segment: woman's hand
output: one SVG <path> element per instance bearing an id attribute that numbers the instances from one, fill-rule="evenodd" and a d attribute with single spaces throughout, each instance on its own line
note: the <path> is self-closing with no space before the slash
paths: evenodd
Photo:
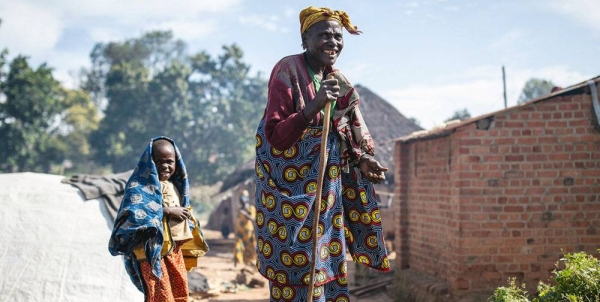
<path id="1" fill-rule="evenodd" d="M 190 213 L 188 209 L 184 207 L 163 207 L 163 215 L 165 215 L 170 219 L 172 219 L 176 221 L 182 221 L 190 217 Z"/>
<path id="2" fill-rule="evenodd" d="M 321 82 L 320 88 L 315 98 L 321 106 L 320 106 L 319 110 L 323 109 L 327 103 L 331 102 L 335 100 L 339 97 L 340 90 L 340 86 L 338 84 L 338 80 L 334 78 L 332 74 L 329 74 L 327 78 Z"/>
<path id="3" fill-rule="evenodd" d="M 389 168 L 381 166 L 381 164 L 372 157 L 365 157 L 359 162 L 359 167 L 363 175 L 373 183 L 377 184 L 384 180 L 385 178 L 384 172 Z"/>
<path id="4" fill-rule="evenodd" d="M 334 74 L 330 73 L 325 80 L 321 81 L 320 88 L 315 97 L 312 101 L 308 102 L 303 110 L 305 118 L 310 121 L 324 108 L 326 104 L 331 102 L 335 100 L 339 97 L 340 91 L 340 87 L 338 84 L 338 80 L 334 78 Z"/>

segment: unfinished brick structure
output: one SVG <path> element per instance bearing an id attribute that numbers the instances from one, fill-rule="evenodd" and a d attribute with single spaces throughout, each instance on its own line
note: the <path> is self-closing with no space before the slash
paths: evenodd
<path id="1" fill-rule="evenodd" d="M 598 255 L 597 250 L 600 246 L 600 130 L 593 104 L 592 89 L 588 82 L 584 82 L 520 105 L 424 133 L 415 133 L 397 140 L 395 146 L 395 210 L 398 226 L 396 233 L 396 267 L 399 285 L 404 289 L 404 293 L 419 301 L 458 301 L 467 294 L 479 293 L 486 294 L 503 285 L 510 276 L 526 283 L 528 292 L 534 293 L 539 280 L 547 281 L 563 252 L 583 251 Z M 598 87 L 600 76 L 591 80 Z"/>

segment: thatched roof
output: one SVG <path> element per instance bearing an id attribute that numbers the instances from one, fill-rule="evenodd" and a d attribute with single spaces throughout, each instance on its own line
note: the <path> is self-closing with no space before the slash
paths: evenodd
<path id="1" fill-rule="evenodd" d="M 383 165 L 390 168 L 385 177 L 393 183 L 393 139 L 408 135 L 412 132 L 422 130 L 422 128 L 406 117 L 390 104 L 367 88 L 356 84 L 355 88 L 360 96 L 360 109 L 366 124 L 376 144 L 375 150 L 376 154 L 376 159 Z M 236 169 L 228 178 L 224 180 L 221 190 L 223 192 L 253 176 L 254 170 L 254 160 L 251 160 Z"/>
<path id="2" fill-rule="evenodd" d="M 232 173 L 224 180 L 219 193 L 224 192 L 238 184 L 243 182 L 250 178 L 254 175 L 255 162 L 254 158 L 249 161 L 236 168 L 234 172 Z"/>
<path id="3" fill-rule="evenodd" d="M 375 150 L 376 158 L 379 161 L 385 166 L 389 167 L 391 173 L 393 165 L 393 139 L 407 135 L 415 131 L 423 130 L 422 128 L 403 115 L 389 103 L 371 91 L 367 88 L 360 85 L 355 85 L 356 90 L 360 96 L 360 109 L 366 124 L 376 144 Z"/>

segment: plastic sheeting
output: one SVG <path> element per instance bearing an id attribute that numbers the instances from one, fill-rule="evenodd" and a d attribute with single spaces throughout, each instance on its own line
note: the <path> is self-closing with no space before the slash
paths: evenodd
<path id="1" fill-rule="evenodd" d="M 111 301 L 143 301 L 143 294 L 136 289 L 126 273 L 121 258 L 111 256 L 107 248 L 112 225 L 103 200 L 95 199 L 85 201 L 79 190 L 68 184 L 61 183 L 62 176 L 32 173 L 0 174 L 0 302 L 9 301 L 75 301 L 80 302 Z"/>

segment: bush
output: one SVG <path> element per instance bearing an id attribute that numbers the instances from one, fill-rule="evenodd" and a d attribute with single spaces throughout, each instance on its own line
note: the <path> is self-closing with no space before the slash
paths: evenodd
<path id="1" fill-rule="evenodd" d="M 555 275 L 550 279 L 555 285 L 551 285 L 540 282 L 538 286 L 538 297 L 533 299 L 533 302 L 595 302 L 600 301 L 600 261 L 592 256 L 582 252 L 571 254 L 567 254 L 556 264 L 557 268 L 553 273 Z M 488 298 L 488 302 L 529 302 L 525 289 L 525 285 L 517 286 L 515 278 L 510 278 L 508 287 L 500 287 L 495 290 L 492 296 Z M 561 261 L 564 267 L 559 269 Z"/>
<path id="2" fill-rule="evenodd" d="M 523 284 L 519 287 L 516 283 L 516 278 L 513 277 L 508 279 L 509 285 L 508 287 L 500 287 L 495 290 L 492 296 L 488 298 L 488 302 L 529 302 L 527 290 L 526 292 L 525 288 L 525 284 Z"/>
<path id="3" fill-rule="evenodd" d="M 572 254 L 567 254 L 564 258 L 560 259 L 565 264 L 564 268 L 559 270 L 557 265 L 557 270 L 555 270 L 553 280 L 556 284 L 552 286 L 542 283 L 538 286 L 539 298 L 533 301 L 546 302 L 560 302 L 564 301 L 577 302 L 592 302 L 600 301 L 600 261 L 597 259 L 583 252 Z"/>

